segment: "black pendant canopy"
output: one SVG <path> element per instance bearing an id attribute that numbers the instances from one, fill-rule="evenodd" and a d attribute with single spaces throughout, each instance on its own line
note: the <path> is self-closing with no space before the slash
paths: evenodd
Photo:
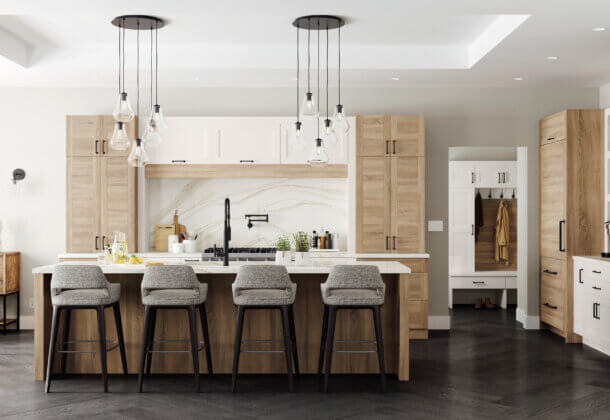
<path id="1" fill-rule="evenodd" d="M 298 18 L 294 20 L 293 25 L 294 26 L 301 29 L 318 30 L 335 29 L 340 27 L 344 25 L 345 21 L 341 18 L 337 16 L 329 15 L 306 15 Z"/>
<path id="2" fill-rule="evenodd" d="M 145 15 L 123 15 L 115 18 L 110 22 L 114 25 L 118 27 L 123 28 L 134 30 L 148 30 L 152 28 L 156 28 L 158 29 L 163 27 L 166 23 L 161 19 L 153 16 Z"/>

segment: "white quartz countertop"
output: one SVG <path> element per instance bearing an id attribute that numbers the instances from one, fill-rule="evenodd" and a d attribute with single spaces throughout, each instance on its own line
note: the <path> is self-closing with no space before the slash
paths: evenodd
<path id="1" fill-rule="evenodd" d="M 333 266 L 338 264 L 359 265 L 377 265 L 381 274 L 408 274 L 411 272 L 410 268 L 398 262 L 392 261 L 364 262 L 351 261 L 347 262 L 340 259 L 334 261 L 330 260 L 318 261 L 314 261 L 309 265 L 304 266 L 290 265 L 286 265 L 288 272 L 292 274 L 328 274 Z M 198 274 L 236 274 L 241 265 L 254 264 L 266 264 L 271 265 L 274 263 L 266 262 L 231 262 L 229 266 L 223 266 L 221 262 L 198 262 L 196 263 L 188 263 L 194 270 Z M 107 274 L 142 274 L 145 270 L 145 264 L 112 264 L 110 265 L 99 265 L 103 272 Z M 65 262 L 37 267 L 32 270 L 32 274 L 51 274 L 55 266 L 59 264 L 71 264 L 78 265 L 91 264 L 91 262 Z"/>
<path id="2" fill-rule="evenodd" d="M 334 250 L 312 250 L 311 255 L 312 258 L 328 258 L 332 259 L 345 258 L 361 259 L 359 258 L 376 259 L 427 259 L 431 256 L 426 253 L 419 254 L 405 253 L 396 254 L 376 253 L 352 253 Z M 159 252 L 134 253 L 144 258 L 158 258 L 162 259 L 179 258 L 201 258 L 202 252 L 194 253 L 179 253 L 179 254 Z M 63 253 L 58 255 L 58 259 L 95 259 L 100 254 L 96 253 Z"/>
<path id="3" fill-rule="evenodd" d="M 601 262 L 610 263 L 610 258 L 604 258 L 600 256 L 573 256 L 573 259 L 579 259 L 590 260 L 598 262 Z"/>

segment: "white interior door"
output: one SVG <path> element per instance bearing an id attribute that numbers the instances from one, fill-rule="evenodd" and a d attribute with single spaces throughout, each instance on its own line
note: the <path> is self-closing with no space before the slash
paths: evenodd
<path id="1" fill-rule="evenodd" d="M 468 188 L 452 188 L 450 191 L 449 225 L 450 229 L 449 234 L 449 250 L 450 274 L 465 273 L 474 272 L 474 187 Z"/>

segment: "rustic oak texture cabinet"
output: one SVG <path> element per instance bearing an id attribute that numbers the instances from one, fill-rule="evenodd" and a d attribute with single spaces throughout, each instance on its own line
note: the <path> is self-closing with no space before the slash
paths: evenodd
<path id="1" fill-rule="evenodd" d="M 114 231 L 121 231 L 127 234 L 128 243 L 132 250 L 137 250 L 137 170 L 129 166 L 127 162 L 128 151 L 115 151 L 110 149 L 109 142 L 112 133 L 114 121 L 113 116 L 85 115 L 66 117 L 67 136 L 66 183 L 66 252 L 101 252 L 105 244 L 112 243 Z M 136 125 L 135 121 L 127 125 L 127 130 L 130 140 L 136 137 Z"/>
<path id="2" fill-rule="evenodd" d="M 542 326 L 565 338 L 566 342 L 579 342 L 581 337 L 574 332 L 574 291 L 571 279 L 573 268 L 572 256 L 597 255 L 603 250 L 604 174 L 603 110 L 565 110 L 540 120 L 540 320 Z"/>
<path id="3" fill-rule="evenodd" d="M 424 117 L 420 115 L 357 115 L 356 120 L 356 252 L 360 253 L 417 254 L 425 253 L 425 126 Z M 428 338 L 428 265 L 426 259 L 395 259 L 411 267 L 412 273 L 406 276 L 408 284 L 408 309 L 410 338 Z"/>

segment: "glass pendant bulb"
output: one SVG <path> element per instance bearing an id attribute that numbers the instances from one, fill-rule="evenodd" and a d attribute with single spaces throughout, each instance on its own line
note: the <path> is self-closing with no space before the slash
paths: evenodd
<path id="1" fill-rule="evenodd" d="M 143 138 L 143 141 L 147 147 L 156 147 L 162 142 L 162 138 L 159 131 L 159 127 L 156 122 L 152 117 L 147 124 L 145 134 Z"/>
<path id="2" fill-rule="evenodd" d="M 306 92 L 306 93 L 303 99 L 302 110 L 302 117 L 314 118 L 318 116 L 318 111 L 316 105 L 315 98 L 311 92 Z"/>
<path id="3" fill-rule="evenodd" d="M 310 158 L 307 162 L 312 166 L 320 167 L 328 165 L 329 160 L 328 155 L 325 149 L 322 139 L 318 138 L 315 141 L 315 147 Z"/>
<path id="4" fill-rule="evenodd" d="M 349 124 L 345 115 L 344 108 L 342 104 L 336 105 L 333 117 L 333 122 L 332 127 L 337 134 L 341 134 L 349 132 Z"/>
<path id="5" fill-rule="evenodd" d="M 296 121 L 294 128 L 294 133 L 289 138 L 291 139 L 290 143 L 292 148 L 293 147 L 297 150 L 303 150 L 306 145 L 306 134 L 304 126 L 301 121 Z"/>
<path id="6" fill-rule="evenodd" d="M 323 135 L 323 139 L 324 143 L 334 145 L 338 143 L 338 138 L 331 124 L 331 120 L 329 119 L 325 119 L 324 122 Z"/>
<path id="7" fill-rule="evenodd" d="M 161 107 L 159 104 L 155 104 L 152 108 L 150 118 L 150 120 L 155 122 L 157 129 L 161 129 L 166 128 L 166 125 L 164 121 L 163 112 Z"/>
<path id="8" fill-rule="evenodd" d="M 111 149 L 119 151 L 123 151 L 129 149 L 130 141 L 126 129 L 125 122 L 117 121 L 114 126 L 114 130 L 109 142 Z"/>
<path id="9" fill-rule="evenodd" d="M 117 122 L 129 122 L 133 120 L 135 116 L 135 112 L 133 110 L 130 103 L 126 91 L 119 94 L 116 105 L 113 112 L 113 116 Z"/>
<path id="10" fill-rule="evenodd" d="M 147 154 L 142 143 L 142 139 L 136 138 L 133 144 L 132 149 L 128 158 L 128 162 L 132 167 L 136 167 L 141 168 L 148 164 L 149 159 Z"/>

